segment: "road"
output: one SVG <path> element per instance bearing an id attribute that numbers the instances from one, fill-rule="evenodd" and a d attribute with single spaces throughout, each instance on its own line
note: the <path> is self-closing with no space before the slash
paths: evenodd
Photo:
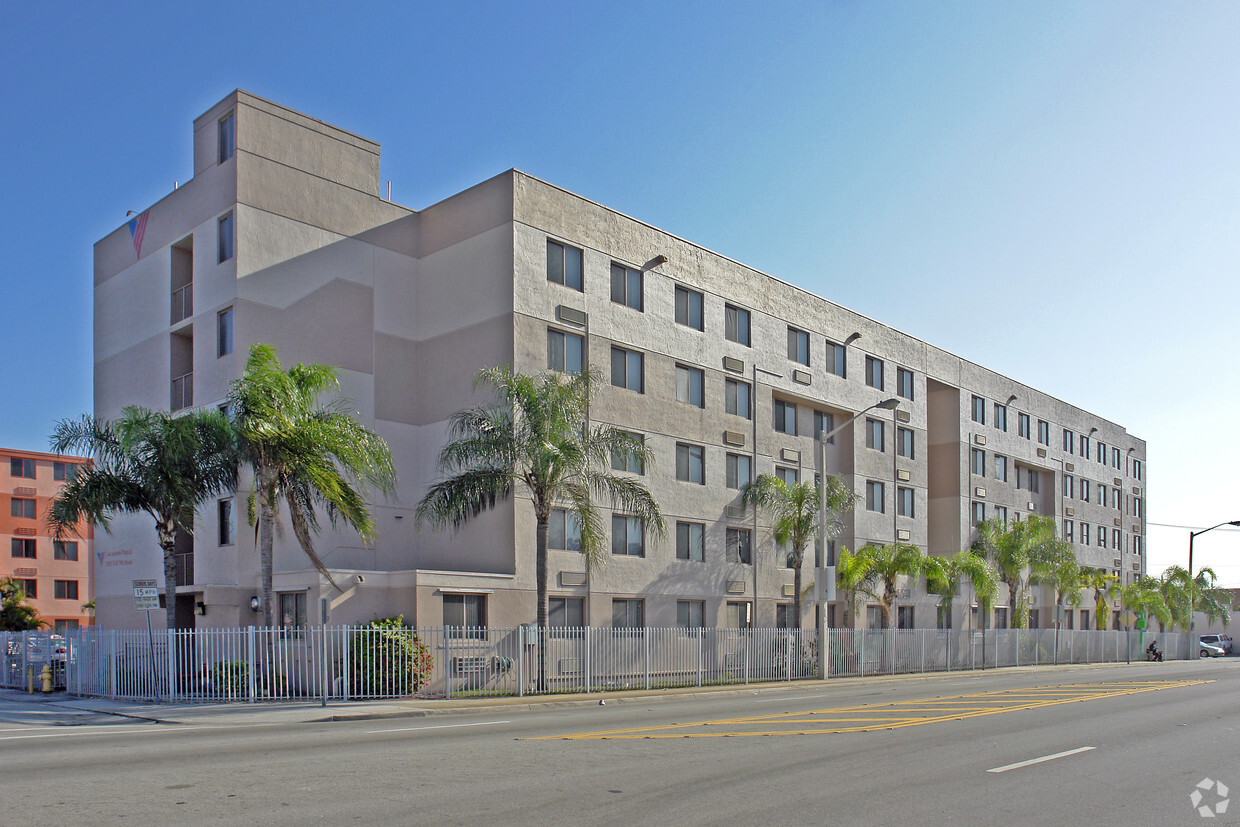
<path id="1" fill-rule="evenodd" d="M 1240 658 L 1213 661 L 997 671 L 869 680 L 592 705 L 509 706 L 416 718 L 318 723 L 179 724 L 152 724 L 97 715 L 59 717 L 16 705 L 0 706 L 0 758 L 5 790 L 0 822 L 17 824 L 189 823 L 562 824 L 678 823 L 697 824 L 938 824 L 951 822 L 1034 824 L 1198 824 L 1189 795 L 1203 778 L 1222 781 L 1240 797 L 1240 719 L 1236 711 Z M 1240 802 L 1211 824 L 1240 820 Z M 1202 795 L 1202 806 L 1218 805 L 1214 788 Z"/>

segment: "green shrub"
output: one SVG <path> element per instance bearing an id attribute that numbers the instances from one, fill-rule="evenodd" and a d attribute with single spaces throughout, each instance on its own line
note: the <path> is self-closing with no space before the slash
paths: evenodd
<path id="1" fill-rule="evenodd" d="M 376 619 L 355 634 L 350 644 L 351 695 L 410 695 L 416 693 L 429 676 L 433 663 L 429 647 L 422 643 L 414 630 L 404 626 L 402 614 L 394 617 Z"/>
<path id="2" fill-rule="evenodd" d="M 211 667 L 210 685 L 217 694 L 232 696 L 248 692 L 248 665 L 246 661 L 239 660 L 217 662 Z"/>

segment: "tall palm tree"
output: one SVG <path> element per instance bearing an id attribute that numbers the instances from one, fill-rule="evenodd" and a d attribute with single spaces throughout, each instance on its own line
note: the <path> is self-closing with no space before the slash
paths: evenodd
<path id="1" fill-rule="evenodd" d="M 902 543 L 887 545 L 871 543 L 862 547 L 853 554 L 844 549 L 837 570 L 837 588 L 841 569 L 844 573 L 845 583 L 848 590 L 867 594 L 879 601 L 881 612 L 881 629 L 891 628 L 891 613 L 896 597 L 896 584 L 899 576 L 918 577 L 922 574 L 926 557 L 918 546 Z"/>
<path id="2" fill-rule="evenodd" d="M 1082 570 L 1069 543 L 1057 538 L 1052 538 L 1048 544 L 1045 555 L 1035 561 L 1030 574 L 1030 583 L 1052 587 L 1054 594 L 1054 601 L 1057 609 L 1064 604 L 1065 600 L 1072 606 L 1079 605 L 1082 576 Z M 1057 610 L 1056 627 L 1060 623 Z"/>
<path id="3" fill-rule="evenodd" d="M 772 521 L 774 539 L 778 545 L 789 549 L 788 565 L 794 570 L 794 626 L 800 630 L 802 621 L 802 568 L 805 549 L 818 533 L 822 513 L 821 504 L 823 499 L 816 485 L 808 482 L 789 484 L 772 475 L 763 474 L 742 487 L 742 504 L 747 507 L 752 506 L 767 513 Z M 826 539 L 834 538 L 840 531 L 838 516 L 854 507 L 857 495 L 836 475 L 828 475 L 824 484 L 827 522 L 823 528 Z"/>
<path id="4" fill-rule="evenodd" d="M 1201 567 L 1193 578 L 1192 594 L 1194 598 L 1194 611 L 1204 613 L 1209 624 L 1220 620 L 1224 628 L 1229 625 L 1232 611 L 1231 596 L 1228 591 L 1217 586 L 1217 575 L 1211 567 Z"/>
<path id="5" fill-rule="evenodd" d="M 51 438 L 51 449 L 58 454 L 69 452 L 93 458 L 51 501 L 47 524 L 56 539 L 78 532 L 82 524 L 99 523 L 107 532 L 113 513 L 147 513 L 154 519 L 160 548 L 163 552 L 167 628 L 177 628 L 175 607 L 176 569 L 175 543 L 178 529 L 193 535 L 196 510 L 205 499 L 236 486 L 237 467 L 232 432 L 226 418 L 217 410 L 195 410 L 177 415 L 130 405 L 115 421 L 97 420 L 87 414 L 77 421 L 60 420 Z"/>
<path id="6" fill-rule="evenodd" d="M 1094 568 L 1085 568 L 1081 587 L 1094 590 L 1095 629 L 1100 631 L 1108 629 L 1110 608 L 1107 601 L 1118 592 L 1118 578 L 1102 569 Z"/>
<path id="7" fill-rule="evenodd" d="M 418 505 L 417 522 L 437 528 L 457 528 L 511 496 L 520 487 L 530 496 L 535 512 L 537 624 L 543 638 L 548 618 L 548 529 L 552 508 L 566 505 L 580 525 L 581 550 L 589 570 L 605 561 L 605 531 L 595 498 L 604 496 L 616 510 L 636 517 L 656 538 L 665 535 L 663 516 L 651 493 L 632 477 L 609 473 L 612 456 L 651 462 L 650 451 L 630 435 L 607 425 L 589 427 L 588 410 L 592 391 L 600 379 L 591 371 L 569 376 L 552 371 L 532 377 L 502 366 L 480 370 L 473 387 L 490 389 L 498 398 L 493 404 L 479 405 L 453 414 L 449 424 L 449 440 L 439 453 L 437 465 L 446 478 L 432 485 Z M 538 687 L 546 685 L 546 646 L 539 645 Z"/>
<path id="8" fill-rule="evenodd" d="M 252 467 L 254 479 L 246 513 L 251 526 L 257 521 L 264 625 L 273 626 L 273 550 L 282 500 L 287 505 L 289 520 L 298 543 L 313 565 L 332 585 L 341 590 L 314 548 L 313 536 L 320 530 L 315 507 L 322 506 L 333 526 L 342 523 L 353 528 L 365 542 L 372 542 L 376 534 L 364 491 L 368 486 L 388 496 L 395 490 L 396 478 L 390 451 L 382 438 L 362 424 L 350 401 L 340 398 L 324 402 L 321 397 L 340 388 L 335 369 L 320 364 L 296 365 L 284 370 L 272 345 L 253 344 L 242 376 L 232 385 L 227 399 L 241 461 Z"/>
<path id="9" fill-rule="evenodd" d="M 978 538 L 973 547 L 993 562 L 1001 580 L 1008 586 L 1012 628 L 1025 628 L 1027 623 L 1027 597 L 1028 573 L 1045 569 L 1057 553 L 1057 533 L 1054 519 L 1039 515 L 1030 515 L 1024 520 L 1007 523 L 997 519 L 984 520 L 978 526 Z"/>
<path id="10" fill-rule="evenodd" d="M 975 601 L 982 612 L 988 613 L 993 606 L 997 595 L 999 579 L 993 565 L 989 560 L 970 549 L 965 549 L 952 556 L 927 555 L 923 565 L 927 593 L 939 595 L 939 605 L 950 615 L 958 585 L 966 581 L 971 585 Z"/>
<path id="11" fill-rule="evenodd" d="M 1160 619 L 1160 632 L 1165 632 L 1167 627 L 1181 626 L 1186 632 L 1190 627 L 1190 612 L 1189 608 L 1190 598 L 1189 578 L 1187 570 L 1177 565 L 1165 569 L 1158 579 L 1158 588 L 1170 615 L 1168 621 L 1164 624 Z"/>

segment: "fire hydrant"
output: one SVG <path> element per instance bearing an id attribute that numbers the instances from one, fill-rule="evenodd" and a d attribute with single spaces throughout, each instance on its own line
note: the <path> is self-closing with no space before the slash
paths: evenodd
<path id="1" fill-rule="evenodd" d="M 53 685 L 52 668 L 50 664 L 45 664 L 40 674 L 42 685 L 42 693 L 51 693 L 53 690 Z"/>

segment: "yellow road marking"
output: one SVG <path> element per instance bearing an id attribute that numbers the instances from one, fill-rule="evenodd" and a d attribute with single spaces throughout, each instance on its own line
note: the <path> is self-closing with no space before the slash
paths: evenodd
<path id="1" fill-rule="evenodd" d="M 890 730 L 1064 704 L 1209 683 L 1214 681 L 1148 681 L 1066 685 L 985 692 L 806 711 L 777 713 L 757 716 L 599 731 L 556 736 L 542 736 L 530 740 L 656 739 L 702 737 L 730 737 L 842 733 Z"/>

